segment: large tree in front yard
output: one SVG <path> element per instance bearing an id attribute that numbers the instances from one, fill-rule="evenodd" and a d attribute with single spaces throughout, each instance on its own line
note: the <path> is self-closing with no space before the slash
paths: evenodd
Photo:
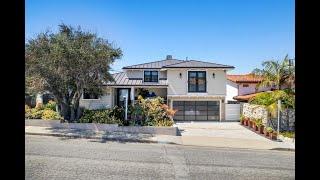
<path id="1" fill-rule="evenodd" d="M 258 84 L 258 88 L 259 86 L 266 87 L 271 86 L 275 86 L 277 90 L 280 90 L 282 85 L 287 85 L 291 88 L 292 84 L 294 83 L 295 77 L 295 68 L 293 63 L 293 59 L 290 63 L 290 60 L 287 54 L 284 59 L 281 61 L 269 60 L 271 61 L 265 61 L 262 63 L 263 69 L 255 69 L 252 74 L 258 75 L 263 77 L 263 78 L 262 82 Z"/>
<path id="2" fill-rule="evenodd" d="M 25 48 L 26 80 L 26 86 L 29 91 L 49 91 L 54 95 L 59 107 L 60 113 L 66 120 L 73 121 L 78 119 L 80 114 L 79 103 L 82 93 L 84 89 L 100 94 L 102 93 L 102 83 L 114 80 L 109 72 L 110 66 L 114 61 L 122 56 L 121 50 L 115 47 L 106 40 L 98 37 L 93 33 L 83 31 L 80 27 L 76 28 L 61 24 L 57 33 L 41 33 L 35 38 L 28 41 Z"/>

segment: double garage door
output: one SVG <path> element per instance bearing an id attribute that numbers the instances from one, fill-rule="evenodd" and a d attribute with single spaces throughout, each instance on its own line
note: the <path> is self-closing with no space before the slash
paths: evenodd
<path id="1" fill-rule="evenodd" d="M 219 121 L 220 119 L 220 108 L 219 101 L 173 101 L 173 109 L 178 110 L 175 115 L 174 118 L 175 121 Z"/>

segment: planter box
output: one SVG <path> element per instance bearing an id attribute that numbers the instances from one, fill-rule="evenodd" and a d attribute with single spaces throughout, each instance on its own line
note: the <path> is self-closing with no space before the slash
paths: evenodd
<path id="1" fill-rule="evenodd" d="M 264 128 L 264 135 L 267 137 L 269 137 L 269 132 L 266 131 L 266 128 Z"/>
<path id="2" fill-rule="evenodd" d="M 271 140 L 276 140 L 277 138 L 277 133 L 276 133 L 272 132 L 274 133 L 269 133 L 269 136 Z"/>
<path id="3" fill-rule="evenodd" d="M 264 126 L 263 125 L 259 127 L 258 130 L 260 134 L 264 134 Z"/>
<path id="4" fill-rule="evenodd" d="M 255 125 L 254 127 L 254 131 L 259 131 L 259 130 L 258 126 Z"/>

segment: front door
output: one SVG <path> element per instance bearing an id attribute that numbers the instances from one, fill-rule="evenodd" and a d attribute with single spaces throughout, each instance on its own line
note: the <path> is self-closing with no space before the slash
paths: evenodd
<path id="1" fill-rule="evenodd" d="M 128 105 L 131 104 L 130 92 L 130 88 L 120 88 L 118 89 L 117 90 L 117 105 L 120 107 L 125 107 L 125 98 L 128 98 Z"/>

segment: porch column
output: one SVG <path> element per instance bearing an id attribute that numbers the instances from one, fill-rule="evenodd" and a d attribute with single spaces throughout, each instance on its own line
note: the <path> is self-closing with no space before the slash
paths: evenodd
<path id="1" fill-rule="evenodd" d="M 131 91 L 129 92 L 132 94 L 130 94 L 132 105 L 134 105 L 134 95 L 135 93 L 134 92 L 135 88 L 133 87 L 131 87 Z"/>

